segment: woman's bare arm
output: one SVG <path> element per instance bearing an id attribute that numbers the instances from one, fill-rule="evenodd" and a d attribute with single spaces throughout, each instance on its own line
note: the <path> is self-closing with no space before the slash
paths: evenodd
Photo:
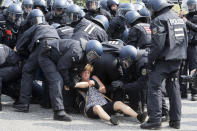
<path id="1" fill-rule="evenodd" d="M 76 82 L 75 88 L 88 88 L 89 87 L 89 83 L 87 82 L 78 82 L 77 84 Z"/>
<path id="2" fill-rule="evenodd" d="M 92 78 L 96 80 L 99 86 L 99 91 L 104 94 L 106 93 L 106 89 L 104 85 L 101 81 L 97 76 L 93 75 Z"/>

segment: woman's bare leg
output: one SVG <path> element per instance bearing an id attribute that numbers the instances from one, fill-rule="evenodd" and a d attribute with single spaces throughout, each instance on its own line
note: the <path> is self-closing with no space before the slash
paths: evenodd
<path id="1" fill-rule="evenodd" d="M 123 113 L 132 117 L 137 118 L 137 114 L 138 115 L 135 111 L 125 104 L 120 101 L 116 101 L 114 104 L 114 108 L 113 106 L 114 110 L 114 111 L 118 111 L 119 110 L 123 112 Z"/>
<path id="2" fill-rule="evenodd" d="M 110 117 L 103 109 L 100 105 L 95 105 L 93 108 L 93 112 L 97 115 L 102 119 L 108 121 L 110 121 Z"/>

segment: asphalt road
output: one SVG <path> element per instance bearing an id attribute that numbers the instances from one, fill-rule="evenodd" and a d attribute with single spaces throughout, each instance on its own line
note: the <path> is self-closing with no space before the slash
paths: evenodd
<path id="1" fill-rule="evenodd" d="M 30 108 L 30 112 L 28 113 L 15 112 L 13 108 L 12 109 L 12 105 L 13 101 L 8 97 L 4 96 L 2 98 L 3 108 L 3 110 L 0 114 L 0 131 L 80 131 L 84 130 L 89 131 L 93 130 L 100 131 L 98 130 L 107 131 L 117 131 L 119 130 L 124 131 L 141 130 L 139 126 L 140 124 L 135 121 L 137 120 L 127 117 L 125 117 L 119 116 L 120 124 L 117 126 L 113 126 L 109 123 L 105 122 L 101 120 L 95 120 L 87 118 L 81 115 L 77 115 L 71 114 L 73 121 L 71 122 L 64 122 L 56 121 L 52 120 L 53 114 L 52 110 L 41 109 L 39 105 L 31 105 Z M 190 130 L 197 131 L 197 101 L 193 102 L 189 100 L 190 98 L 186 99 L 188 100 L 183 100 L 182 103 L 183 104 L 182 109 L 182 116 L 181 129 L 179 129 L 183 131 Z M 168 123 L 166 122 L 162 124 L 162 130 L 167 130 L 165 131 L 174 130 L 170 128 L 169 129 Z"/>

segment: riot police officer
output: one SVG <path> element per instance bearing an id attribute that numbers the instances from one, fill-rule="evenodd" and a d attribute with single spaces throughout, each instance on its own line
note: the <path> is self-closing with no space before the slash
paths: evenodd
<path id="1" fill-rule="evenodd" d="M 6 12 L 5 21 L 2 21 L 1 26 L 1 34 L 2 36 L 0 38 L 1 43 L 5 44 L 13 49 L 16 44 L 17 39 L 18 35 L 18 32 L 20 28 L 20 25 L 23 20 L 23 12 L 21 6 L 20 6 L 17 4 L 12 4 L 7 8 Z"/>
<path id="2" fill-rule="evenodd" d="M 135 60 L 137 56 L 137 52 L 139 56 L 139 52 L 132 46 L 124 46 L 124 43 L 120 40 L 115 40 L 111 41 L 105 42 L 102 43 L 104 51 L 104 53 L 101 57 L 101 59 L 94 64 L 94 70 L 93 74 L 94 74 L 99 77 L 106 87 L 107 91 L 107 95 L 112 98 L 112 100 L 116 101 L 119 100 L 124 100 L 125 96 L 124 89 L 120 88 L 120 81 L 125 82 L 127 82 L 131 80 L 129 77 L 127 77 L 130 72 L 128 73 L 127 74 L 128 70 L 127 69 L 132 65 Z M 117 82 L 113 84 L 112 84 L 115 80 Z M 132 57 L 131 58 L 127 56 L 129 55 Z M 129 93 L 126 90 L 127 94 Z"/>
<path id="3" fill-rule="evenodd" d="M 110 13 L 100 7 L 100 1 L 98 0 L 86 0 L 86 8 L 84 9 L 85 13 L 86 13 L 85 18 L 89 20 L 93 20 L 91 19 L 93 18 L 97 15 L 102 15 L 106 16 L 109 21 L 111 21 L 111 17 Z"/>
<path id="4" fill-rule="evenodd" d="M 65 89 L 63 92 L 65 110 L 67 111 L 71 108 L 72 108 L 75 103 L 75 98 L 74 94 L 75 92 L 73 88 L 76 82 L 78 82 L 79 78 L 78 76 L 83 68 L 87 63 L 91 64 L 99 58 L 102 53 L 102 46 L 99 41 L 93 40 L 88 41 L 83 40 L 79 41 L 68 39 L 64 39 L 60 40 L 57 40 L 45 43 L 48 45 L 43 45 L 41 52 L 39 56 L 39 63 L 49 83 L 49 90 L 56 89 L 62 90 L 63 87 L 63 83 Z M 53 96 L 53 92 L 50 93 L 51 97 Z M 73 96 L 65 93 L 70 93 L 71 91 L 72 95 Z M 58 99 L 57 101 L 62 101 L 62 99 Z M 57 100 L 54 98 L 55 99 L 50 99 L 53 101 Z M 56 68 L 58 68 L 58 72 L 57 70 Z M 60 95 L 62 94 L 57 93 Z M 50 54 L 48 53 L 51 52 Z"/>
<path id="5" fill-rule="evenodd" d="M 22 4 L 23 14 L 23 18 L 26 19 L 27 15 L 30 13 L 33 8 L 33 0 L 23 0 Z"/>
<path id="6" fill-rule="evenodd" d="M 189 13 L 184 16 L 183 17 L 181 13 L 181 16 L 186 22 L 187 27 L 188 31 L 188 40 L 187 57 L 187 61 L 185 65 L 183 74 L 187 75 L 187 69 L 189 68 L 190 75 L 196 69 L 197 65 L 197 45 L 196 47 L 197 39 L 197 26 L 195 25 L 197 22 L 197 11 L 196 6 L 197 8 L 197 0 L 188 0 L 187 3 Z M 194 101 L 196 101 L 197 99 L 197 88 L 191 85 L 189 86 L 191 91 L 192 96 L 191 100 Z M 182 98 L 187 98 L 187 85 L 185 84 L 181 84 L 181 92 Z"/>
<path id="7" fill-rule="evenodd" d="M 72 39 L 79 40 L 81 38 L 82 38 L 88 41 L 91 40 L 97 40 L 101 42 L 109 40 L 106 32 L 105 29 L 107 30 L 108 26 L 108 22 L 109 23 L 105 16 L 98 17 L 94 19 L 94 22 L 88 20 L 84 18 L 83 13 L 79 6 L 75 5 L 72 5 L 67 8 L 66 13 L 68 17 L 67 20 L 67 25 L 70 25 L 75 28 L 73 34 Z M 75 17 L 72 17 L 73 16 Z"/>
<path id="8" fill-rule="evenodd" d="M 17 44 L 16 48 L 18 53 L 22 55 L 27 51 L 27 54 L 26 52 L 28 58 L 25 63 L 22 70 L 22 76 L 20 94 L 19 100 L 14 106 L 14 108 L 18 111 L 24 112 L 28 112 L 29 110 L 30 97 L 32 92 L 32 83 L 34 79 L 34 74 L 38 67 L 39 67 L 38 60 L 38 56 L 41 46 L 47 42 L 55 39 L 59 39 L 59 37 L 55 28 L 49 25 L 45 22 L 45 18 L 44 15 L 41 10 L 37 9 L 33 9 L 28 16 L 27 21 L 27 25 L 28 23 L 31 27 L 27 30 L 26 30 L 17 42 Z M 58 94 L 60 90 L 56 89 L 52 89 L 53 93 L 49 92 L 52 93 L 51 100 L 52 107 L 54 111 L 54 119 L 57 120 L 71 121 L 70 117 L 66 115 L 66 114 L 63 109 L 63 103 L 60 102 L 62 101 L 54 101 L 62 98 Z"/>
<path id="9" fill-rule="evenodd" d="M 168 93 L 170 104 L 170 109 L 169 114 L 170 118 L 169 125 L 170 127 L 178 129 L 180 128 L 181 112 L 181 99 L 179 86 L 178 79 L 180 67 L 183 59 L 186 59 L 187 55 L 186 49 L 187 47 L 187 37 L 186 26 L 183 20 L 179 18 L 175 12 L 171 11 L 173 5 L 169 3 L 165 0 L 148 0 L 148 6 L 151 11 L 152 15 L 151 32 L 152 30 L 152 41 L 150 50 L 150 54 L 148 56 L 149 67 L 152 71 L 148 74 L 149 78 L 148 82 L 147 103 L 147 108 L 149 117 L 148 121 L 140 126 L 141 128 L 146 129 L 157 129 L 161 127 L 162 105 L 162 97 L 161 84 L 164 79 L 166 79 L 167 83 L 166 89 Z"/>
<path id="10" fill-rule="evenodd" d="M 120 2 L 119 0 L 107 0 L 107 5 L 108 9 L 111 14 L 112 17 L 115 17 L 116 13 L 117 10 Z"/>
<path id="11" fill-rule="evenodd" d="M 126 28 L 126 26 L 125 15 L 127 11 L 134 10 L 134 8 L 133 4 L 127 3 L 121 3 L 118 8 L 116 17 L 113 18 L 110 23 L 108 31 L 109 39 L 121 39 L 122 35 L 122 34 Z"/>
<path id="12" fill-rule="evenodd" d="M 136 11 L 130 11 L 126 13 L 125 17 L 130 28 L 129 30 L 128 39 L 126 43 L 130 45 L 132 45 L 136 47 L 137 48 L 145 49 L 146 48 L 150 46 L 151 40 L 151 35 L 150 24 L 147 23 L 148 19 L 148 18 L 142 16 Z"/>
<path id="13" fill-rule="evenodd" d="M 65 0 L 55 0 L 52 7 L 52 11 L 47 13 L 46 16 L 46 20 L 50 25 L 54 23 L 58 23 L 62 25 L 65 25 L 66 21 L 64 14 L 64 10 L 68 7 L 68 2 Z"/>

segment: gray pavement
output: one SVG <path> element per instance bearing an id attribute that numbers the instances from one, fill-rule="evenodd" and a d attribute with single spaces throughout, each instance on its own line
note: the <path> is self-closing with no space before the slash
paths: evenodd
<path id="1" fill-rule="evenodd" d="M 113 126 L 109 123 L 107 123 L 101 120 L 95 120 L 89 119 L 81 115 L 75 115 L 71 114 L 73 121 L 71 122 L 65 122 L 55 121 L 52 119 L 53 115 L 52 110 L 43 109 L 38 105 L 31 105 L 30 107 L 30 111 L 29 113 L 25 113 L 15 112 L 13 108 L 12 109 L 12 105 L 13 101 L 8 97 L 4 96 L 2 98 L 3 107 L 3 111 L 0 114 L 0 131 L 71 131 L 69 130 L 76 131 L 80 131 L 85 130 L 90 131 L 94 130 L 99 131 L 99 130 L 104 131 L 130 131 L 141 130 L 139 127 L 140 124 L 135 121 L 137 120 L 127 117 L 119 117 L 120 121 L 120 125 L 118 126 Z M 189 100 L 190 98 L 186 99 L 188 100 L 183 100 L 182 103 L 183 104 L 182 109 L 182 117 L 181 128 L 180 130 L 184 131 L 188 130 L 197 131 L 197 102 L 193 102 Z M 174 130 L 174 129 L 169 128 L 169 127 L 167 122 L 166 122 L 162 124 L 162 130 L 167 130 L 165 131 Z"/>

